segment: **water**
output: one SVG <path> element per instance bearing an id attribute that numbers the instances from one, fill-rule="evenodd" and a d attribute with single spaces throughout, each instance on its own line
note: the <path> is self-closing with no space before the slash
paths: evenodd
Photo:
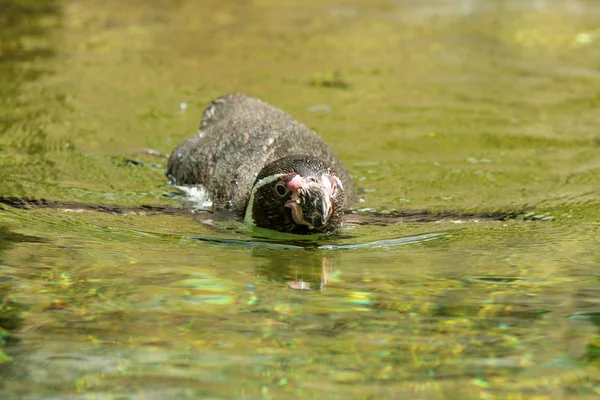
<path id="1" fill-rule="evenodd" d="M 138 399 L 457 398 L 597 398 L 600 393 L 600 162 L 599 109 L 600 6 L 590 1 L 273 2 L 161 1 L 3 1 L 0 23 L 0 198 L 49 199 L 25 209 L 0 205 L 0 397 L 10 399 Z M 165 182 L 164 160 L 138 152 L 146 147 L 167 153 L 196 130 L 203 107 L 214 97 L 233 90 L 256 95 L 284 109 L 317 131 L 345 162 L 364 194 L 363 213 L 348 215 L 347 227 L 337 235 L 314 238 L 277 236 L 202 212 L 192 213 Z M 498 222 L 483 218 L 485 212 L 516 212 L 516 218 Z"/>

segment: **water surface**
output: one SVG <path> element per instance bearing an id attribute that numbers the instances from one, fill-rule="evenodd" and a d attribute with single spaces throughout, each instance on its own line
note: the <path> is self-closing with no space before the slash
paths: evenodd
<path id="1" fill-rule="evenodd" d="M 3 0 L 0 29 L 0 198 L 47 199 L 66 206 L 22 209 L 0 204 L 0 397 L 14 399 L 140 399 L 457 398 L 597 398 L 600 394 L 600 95 L 600 5 L 591 1 L 286 1 L 44 1 Z M 203 108 L 212 98 L 234 90 L 254 95 L 284 109 L 317 131 L 347 165 L 365 198 L 340 234 L 318 238 L 273 237 L 202 213 L 193 214 L 166 183 L 163 159 L 138 153 L 146 147 L 169 153 L 178 142 L 196 131 Z M 431 223 L 385 217 L 421 209 L 457 215 Z M 511 220 L 493 221 L 465 214 L 524 210 Z M 360 213 L 379 216 L 362 225 Z M 167 206 L 163 214 L 141 206 Z"/>

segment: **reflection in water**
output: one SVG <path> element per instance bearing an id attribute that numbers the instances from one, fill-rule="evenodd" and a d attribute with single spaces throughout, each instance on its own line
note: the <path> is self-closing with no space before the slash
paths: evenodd
<path id="1" fill-rule="evenodd" d="M 339 258 L 339 254 L 323 251 L 275 251 L 264 249 L 253 249 L 252 256 L 257 258 L 256 269 L 258 276 L 274 281 L 285 281 L 290 289 L 307 290 L 323 290 L 327 284 L 330 278 L 335 272 L 338 265 Z"/>
<path id="2" fill-rule="evenodd" d="M 27 308 L 13 300 L 15 289 L 15 284 L 11 269 L 2 264 L 4 253 L 12 247 L 19 243 L 39 243 L 44 241 L 40 238 L 24 235 L 13 232 L 4 226 L 0 226 L 0 376 L 6 376 L 10 369 L 14 368 L 12 361 L 14 360 L 14 346 L 9 346 L 5 349 L 2 348 L 7 345 L 18 343 L 19 338 L 11 333 L 23 324 L 23 311 Z"/>
<path id="3" fill-rule="evenodd" d="M 336 270 L 337 261 L 340 256 L 339 251 L 350 250 L 388 249 L 394 247 L 427 242 L 442 237 L 444 233 L 433 233 L 415 236 L 374 241 L 365 243 L 343 244 L 328 244 L 320 245 L 316 242 L 310 242 L 306 243 L 298 242 L 291 243 L 283 241 L 251 240 L 204 237 L 193 237 L 192 239 L 211 245 L 242 249 L 252 249 L 252 256 L 261 260 L 257 264 L 257 273 L 273 281 L 287 281 L 289 288 L 303 290 L 323 290 Z"/>
<path id="4" fill-rule="evenodd" d="M 2 254 L 16 243 L 38 243 L 43 241 L 43 239 L 36 237 L 20 234 L 12 231 L 5 226 L 0 226 L 0 263 L 2 260 Z M 2 210 L 0 207 L 0 213 Z"/>

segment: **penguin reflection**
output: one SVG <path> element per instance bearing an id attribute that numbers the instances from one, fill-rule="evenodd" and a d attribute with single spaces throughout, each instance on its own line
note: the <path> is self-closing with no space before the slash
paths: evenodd
<path id="1" fill-rule="evenodd" d="M 257 275 L 275 281 L 285 281 L 290 289 L 303 290 L 324 290 L 335 271 L 335 266 L 338 255 L 334 253 L 329 252 L 298 250 L 286 250 L 256 249 L 252 252 L 252 256 L 263 260 L 257 263 Z M 297 254 L 289 254 L 293 252 Z"/>

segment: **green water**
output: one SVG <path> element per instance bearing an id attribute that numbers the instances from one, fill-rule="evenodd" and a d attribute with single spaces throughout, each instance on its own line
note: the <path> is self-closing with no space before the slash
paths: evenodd
<path id="1" fill-rule="evenodd" d="M 0 398 L 5 399 L 466 399 L 596 399 L 600 394 L 600 6 L 594 1 L 296 1 L 194 1 L 190 0 L 72 1 L 0 0 L 0 198 L 49 199 L 70 207 L 18 209 L 0 204 Z M 530 209 L 507 221 L 478 221 L 458 215 L 439 222 L 360 223 L 361 215 L 351 215 L 345 229 L 336 236 L 315 239 L 269 239 L 238 224 L 191 213 L 166 184 L 163 160 L 138 153 L 146 147 L 167 153 L 197 129 L 202 110 L 213 97 L 234 91 L 255 95 L 287 111 L 317 131 L 347 165 L 365 198 L 357 207 L 385 214 L 415 210 L 477 212 Z M 126 213 L 92 211 L 72 204 L 118 207 Z M 165 205 L 171 212 L 145 212 L 143 205 Z"/>

